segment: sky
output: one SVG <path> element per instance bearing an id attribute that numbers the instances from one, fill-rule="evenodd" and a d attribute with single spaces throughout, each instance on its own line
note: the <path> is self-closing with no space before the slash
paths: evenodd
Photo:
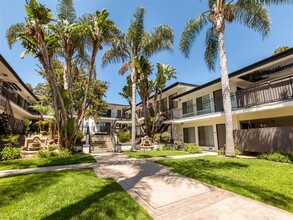
<path id="1" fill-rule="evenodd" d="M 186 59 L 179 50 L 179 42 L 184 27 L 188 20 L 196 17 L 202 12 L 207 10 L 207 0 L 74 0 L 74 3 L 78 17 L 88 13 L 93 13 L 97 10 L 108 9 L 111 18 L 119 29 L 125 32 L 129 26 L 132 17 L 137 7 L 144 6 L 146 10 L 145 19 L 145 31 L 151 31 L 153 27 L 161 24 L 173 27 L 175 39 L 172 52 L 161 52 L 153 56 L 151 60 L 154 66 L 158 62 L 170 65 L 176 68 L 176 75 L 177 79 L 173 79 L 166 84 L 169 85 L 178 81 L 200 85 L 220 77 L 219 60 L 215 72 L 210 72 L 207 67 L 203 59 L 205 47 L 204 43 L 205 31 L 202 32 L 193 46 L 191 51 L 190 58 Z M 293 4 L 289 5 L 276 5 L 268 7 L 272 25 L 270 35 L 263 39 L 261 35 L 253 31 L 238 23 L 234 23 L 226 25 L 225 36 L 225 44 L 229 73 L 266 58 L 270 56 L 275 49 L 280 46 L 293 46 Z M 34 87 L 45 80 L 35 71 L 38 69 L 36 58 L 28 55 L 21 60 L 20 55 L 23 49 L 20 43 L 16 43 L 10 50 L 5 37 L 6 30 L 13 24 L 24 21 L 25 13 L 24 6 L 25 0 L 0 0 L 0 52 L 22 79 L 25 83 L 29 83 Z M 97 77 L 101 80 L 109 82 L 109 88 L 106 94 L 106 101 L 110 103 L 128 104 L 119 94 L 126 82 L 127 73 L 123 76 L 119 75 L 118 71 L 121 64 L 111 64 L 105 68 L 101 68 L 101 59 L 103 52 L 101 50 L 96 59 Z M 59 0 L 39 0 L 38 2 L 46 5 L 46 7 L 51 9 L 54 17 L 56 17 L 56 7 Z"/>

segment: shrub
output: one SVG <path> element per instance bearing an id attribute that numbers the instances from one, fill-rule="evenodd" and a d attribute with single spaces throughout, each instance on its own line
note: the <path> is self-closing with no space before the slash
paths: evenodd
<path id="1" fill-rule="evenodd" d="M 59 150 L 58 154 L 60 155 L 58 156 L 65 156 L 72 155 L 73 154 L 71 150 L 66 148 Z"/>
<path id="2" fill-rule="evenodd" d="M 225 148 L 223 147 L 221 148 L 220 149 L 218 152 L 219 155 L 224 155 L 225 153 Z"/>
<path id="3" fill-rule="evenodd" d="M 130 140 L 131 137 L 129 132 L 120 132 L 120 134 L 119 132 L 117 136 L 118 138 L 118 142 L 123 143 Z"/>
<path id="4" fill-rule="evenodd" d="M 171 138 L 171 134 L 167 131 L 166 131 L 162 133 L 161 136 L 161 141 L 164 143 L 168 143 L 169 142 Z"/>
<path id="5" fill-rule="evenodd" d="M 19 135 L 0 135 L 0 148 L 11 147 L 18 147 L 19 145 L 18 141 L 19 137 Z"/>
<path id="6" fill-rule="evenodd" d="M 47 135 L 47 131 L 40 131 L 40 134 L 43 135 Z"/>
<path id="7" fill-rule="evenodd" d="M 49 146 L 48 144 L 48 149 L 49 151 L 53 151 L 57 149 L 59 147 L 55 144 L 50 144 Z"/>
<path id="8" fill-rule="evenodd" d="M 185 150 L 191 154 L 200 153 L 202 153 L 202 149 L 196 144 L 186 144 Z"/>
<path id="9" fill-rule="evenodd" d="M 271 161 L 286 163 L 288 163 L 293 164 L 293 154 L 285 154 L 278 152 L 274 152 L 272 153 L 263 153 L 259 155 L 258 156 L 259 159 L 263 159 Z"/>
<path id="10" fill-rule="evenodd" d="M 161 134 L 159 133 L 155 134 L 153 137 L 153 141 L 157 143 L 160 143 L 161 141 Z"/>
<path id="11" fill-rule="evenodd" d="M 30 125 L 31 127 L 32 121 L 30 119 L 26 119 L 23 121 L 24 125 L 24 129 L 25 135 L 28 135 L 30 130 Z"/>
<path id="12" fill-rule="evenodd" d="M 19 148 L 9 147 L 5 147 L 1 150 L 0 155 L 0 160 L 9 160 L 16 159 L 20 158 L 21 154 L 21 150 Z"/>
<path id="13" fill-rule="evenodd" d="M 50 157 L 50 151 L 44 150 L 39 150 L 34 156 L 34 157 L 39 158 L 46 158 Z"/>
<path id="14" fill-rule="evenodd" d="M 225 155 L 225 147 L 224 147 L 220 148 L 220 150 L 218 152 L 219 155 Z M 241 152 L 236 146 L 235 148 L 235 155 L 240 155 L 241 153 Z"/>
<path id="15" fill-rule="evenodd" d="M 181 141 L 176 141 L 174 142 L 175 146 L 175 149 L 179 151 L 181 151 L 185 149 L 185 143 Z"/>
<path id="16" fill-rule="evenodd" d="M 81 144 L 82 142 L 82 138 L 83 140 L 84 135 L 82 131 L 78 131 L 76 137 L 76 142 L 77 144 Z"/>

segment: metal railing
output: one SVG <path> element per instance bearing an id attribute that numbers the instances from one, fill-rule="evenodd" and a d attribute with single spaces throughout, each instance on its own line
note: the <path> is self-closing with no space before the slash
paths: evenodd
<path id="1" fill-rule="evenodd" d="M 119 119 L 117 120 L 122 119 L 120 120 L 125 119 L 131 119 L 131 114 L 127 115 L 129 114 L 121 114 L 113 113 L 109 114 L 107 113 L 103 113 L 99 116 L 101 117 L 112 118 Z"/>
<path id="2" fill-rule="evenodd" d="M 6 98 L 7 98 L 15 104 L 17 105 L 28 112 L 34 115 L 38 115 L 40 114 L 36 111 L 30 108 L 30 104 L 27 101 L 17 94 L 9 91 L 3 87 L 1 88 L 0 89 L 0 95 L 1 95 Z"/>
<path id="3" fill-rule="evenodd" d="M 231 100 L 232 110 L 235 110 L 252 107 L 264 104 L 276 102 L 280 101 L 293 100 L 293 77 L 289 77 L 282 79 L 273 81 L 245 89 L 239 90 L 231 94 Z M 222 112 L 224 110 L 223 105 L 223 101 L 222 97 L 214 99 L 212 98 L 204 102 L 199 103 L 195 103 L 191 106 L 184 109 L 180 108 L 169 110 L 167 112 L 173 119 L 177 119 L 218 112 Z"/>

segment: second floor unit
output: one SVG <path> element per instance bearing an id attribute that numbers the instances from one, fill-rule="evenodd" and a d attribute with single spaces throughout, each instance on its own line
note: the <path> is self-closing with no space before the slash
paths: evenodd
<path id="1" fill-rule="evenodd" d="M 38 99 L 33 93 L 25 84 L 14 70 L 4 58 L 0 53 L 0 114 L 7 112 L 10 108 L 13 112 L 13 116 L 17 119 L 22 120 L 26 118 L 38 118 L 38 113 L 30 108 L 30 106 L 36 103 Z"/>
<path id="2" fill-rule="evenodd" d="M 181 82 L 177 82 L 175 83 L 174 83 L 162 90 L 162 95 L 159 91 L 159 97 L 157 101 L 157 108 L 161 110 L 159 111 L 165 112 L 169 110 L 176 109 L 179 107 L 178 104 L 178 100 L 173 100 L 173 98 L 179 95 L 189 91 L 196 88 L 197 86 L 198 85 Z M 136 105 L 136 113 L 139 119 L 144 117 L 142 109 L 142 104 L 141 102 Z M 154 95 L 153 95 L 149 97 L 148 106 L 149 107 L 153 107 L 154 105 Z M 131 119 L 131 109 L 129 108 L 125 111 L 125 117 Z"/>
<path id="3" fill-rule="evenodd" d="M 115 120 L 120 119 L 127 118 L 127 116 L 125 116 L 125 110 L 129 108 L 129 106 L 127 105 L 118 104 L 108 103 L 107 111 L 101 114 L 100 116 L 100 120 Z"/>
<path id="4" fill-rule="evenodd" d="M 293 104 L 293 48 L 292 48 L 284 52 L 270 57 L 234 72 L 229 75 L 231 102 L 233 112 L 240 111 L 256 111 L 262 108 L 271 108 L 280 103 Z M 167 111 L 173 120 L 182 121 L 189 120 L 190 117 L 195 117 L 208 116 L 208 114 L 220 113 L 224 111 L 221 84 L 221 78 L 215 80 L 187 91 L 172 98 L 172 102 L 178 102 L 178 108 L 170 109 Z"/>

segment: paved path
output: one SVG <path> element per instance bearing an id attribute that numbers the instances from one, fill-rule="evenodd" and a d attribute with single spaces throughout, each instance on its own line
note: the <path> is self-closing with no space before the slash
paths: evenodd
<path id="1" fill-rule="evenodd" d="M 96 163 L 84 163 L 82 164 L 63 165 L 58 166 L 42 167 L 32 168 L 22 169 L 6 170 L 0 171 L 0 177 L 3 177 L 17 175 L 25 174 L 42 172 L 57 171 L 72 169 L 86 168 L 90 168 L 96 165 Z"/>
<path id="2" fill-rule="evenodd" d="M 94 155 L 97 161 L 97 166 L 93 167 L 98 176 L 109 178 L 113 178 L 143 207 L 147 210 L 149 214 L 153 216 L 155 220 L 190 219 L 205 219 L 212 220 L 216 219 L 231 220 L 253 219 L 258 220 L 269 220 L 273 219 L 284 220 L 293 220 L 293 214 L 282 210 L 235 194 L 183 176 L 170 171 L 169 168 L 155 163 L 151 160 L 137 160 L 129 158 L 124 155 L 111 153 L 102 155 Z"/>

